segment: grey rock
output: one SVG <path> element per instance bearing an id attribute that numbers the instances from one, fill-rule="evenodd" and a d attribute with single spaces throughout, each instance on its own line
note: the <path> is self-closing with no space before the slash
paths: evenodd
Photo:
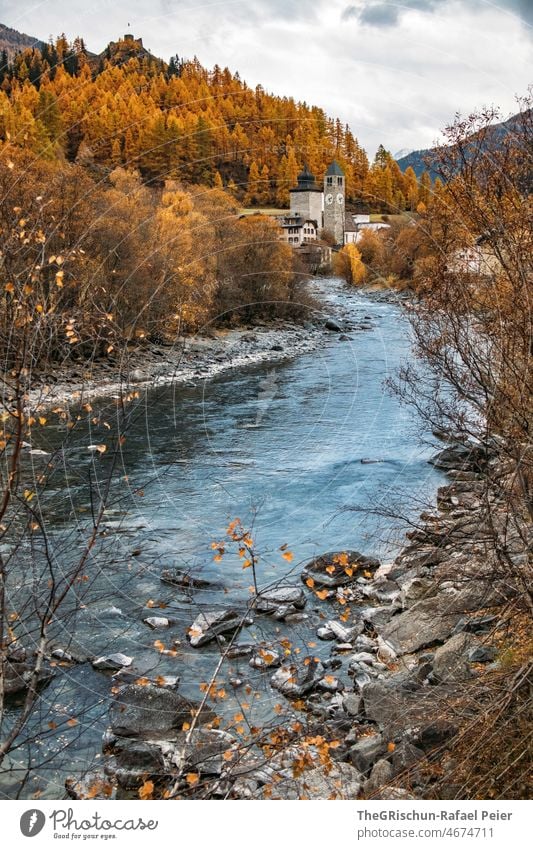
<path id="1" fill-rule="evenodd" d="M 471 677 L 471 672 L 467 654 L 472 645 L 472 637 L 462 632 L 453 636 L 443 645 L 439 647 L 435 653 L 433 664 L 433 675 L 436 680 L 440 682 L 453 682 L 464 681 Z"/>
<path id="2" fill-rule="evenodd" d="M 131 684 L 123 688 L 116 696 L 110 708 L 111 731 L 118 736 L 148 738 L 171 735 L 193 716 L 199 706 L 172 690 L 150 684 L 146 686 Z M 213 712 L 204 708 L 199 716 L 202 723 L 215 719 Z"/>
<path id="3" fill-rule="evenodd" d="M 372 795 L 389 784 L 393 777 L 393 769 L 391 763 L 384 758 L 380 758 L 373 766 L 369 777 L 365 782 L 363 788 L 365 796 Z"/>
<path id="4" fill-rule="evenodd" d="M 343 552 L 329 552 L 314 559 L 305 566 L 301 576 L 304 582 L 311 578 L 315 581 L 315 585 L 332 589 L 354 583 L 364 571 L 375 572 L 379 567 L 379 561 L 374 558 L 368 557 L 356 551 L 347 551 Z M 345 566 L 339 564 L 336 559 L 345 554 L 349 565 Z M 346 573 L 346 567 L 353 571 L 351 575 Z M 335 570 L 327 573 L 327 568 Z"/>
<path id="5" fill-rule="evenodd" d="M 306 695 L 314 689 L 319 681 L 323 676 L 323 672 L 324 668 L 322 663 L 314 657 L 308 657 L 297 663 L 287 661 L 283 663 L 280 669 L 274 674 L 270 680 L 271 686 L 288 698 L 299 698 Z"/>
<path id="6" fill-rule="evenodd" d="M 4 675 L 3 688 L 5 696 L 9 696 L 23 692 L 28 689 L 33 679 L 34 673 L 34 668 L 30 663 L 22 662 L 15 662 L 6 659 L 4 666 Z M 45 663 L 37 675 L 37 685 L 40 687 L 46 685 L 54 676 L 54 671 Z"/>
<path id="7" fill-rule="evenodd" d="M 256 669 L 265 670 L 280 666 L 281 662 L 281 657 L 279 652 L 270 647 L 257 647 L 249 660 L 249 666 Z"/>
<path id="8" fill-rule="evenodd" d="M 343 327 L 336 320 L 332 318 L 328 318 L 325 323 L 324 327 L 328 330 L 335 332 L 342 333 Z"/>
<path id="9" fill-rule="evenodd" d="M 470 650 L 468 654 L 468 658 L 470 662 L 479 663 L 490 663 L 495 659 L 498 653 L 496 647 L 486 645 L 488 646 L 478 646 Z"/>
<path id="10" fill-rule="evenodd" d="M 297 586 L 287 586 L 268 590 L 261 591 L 257 598 L 255 606 L 258 611 L 262 612 L 271 613 L 277 611 L 280 605 L 292 605 L 293 608 L 302 610 L 305 607 L 307 599 L 305 593 L 301 587 Z"/>
<path id="11" fill-rule="evenodd" d="M 219 635 L 235 631 L 241 627 L 242 623 L 242 617 L 234 610 L 207 610 L 199 614 L 191 625 L 187 635 L 191 646 L 198 648 L 215 639 Z"/>
<path id="12" fill-rule="evenodd" d="M 289 772 L 289 776 L 274 784 L 269 798 L 280 800 L 314 799 L 318 800 L 339 799 L 353 800 L 357 799 L 361 786 L 361 776 L 351 765 L 341 762 L 337 762 L 329 770 L 321 766 L 305 771 L 295 779 Z"/>
<path id="13" fill-rule="evenodd" d="M 340 692 L 344 689 L 344 685 L 340 679 L 334 676 L 327 675 L 316 683 L 318 689 L 328 693 L 335 693 Z"/>
<path id="14" fill-rule="evenodd" d="M 362 696 L 357 693 L 345 693 L 342 697 L 342 705 L 344 710 L 349 716 L 354 717 L 358 716 L 361 712 L 363 704 Z"/>
<path id="15" fill-rule="evenodd" d="M 392 756 L 392 765 L 395 776 L 410 768 L 417 762 L 425 757 L 424 751 L 403 739 L 396 747 Z"/>
<path id="16" fill-rule="evenodd" d="M 95 669 L 104 670 L 118 670 L 130 666 L 133 662 L 133 658 L 118 652 L 96 658 L 92 661 L 92 665 Z"/>
<path id="17" fill-rule="evenodd" d="M 168 618 L 164 617 L 153 617 L 148 617 L 143 620 L 144 624 L 145 624 L 153 630 L 158 629 L 168 628 L 172 622 Z"/>
<path id="18" fill-rule="evenodd" d="M 405 654 L 414 652 L 421 648 L 446 639 L 449 635 L 461 617 L 460 613 L 456 612 L 449 596 L 440 595 L 423 599 L 402 613 L 394 617 L 381 631 L 383 638 L 390 642 L 398 654 Z"/>
<path id="19" fill-rule="evenodd" d="M 359 772 L 364 774 L 369 772 L 374 763 L 388 750 L 381 734 L 375 734 L 361 739 L 355 745 L 350 748 L 348 755 L 349 759 L 352 764 Z"/>

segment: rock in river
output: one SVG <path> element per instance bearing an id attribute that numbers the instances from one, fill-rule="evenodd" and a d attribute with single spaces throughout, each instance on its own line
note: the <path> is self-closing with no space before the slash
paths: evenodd
<path id="1" fill-rule="evenodd" d="M 199 706 L 172 690 L 150 684 L 145 686 L 138 684 L 131 684 L 120 690 L 110 708 L 111 729 L 114 734 L 125 737 L 136 737 L 148 739 L 167 736 L 181 728 L 185 721 L 189 721 Z M 208 709 L 204 709 L 201 716 L 203 723 L 214 719 L 214 714 Z"/>
<path id="2" fill-rule="evenodd" d="M 304 591 L 298 586 L 286 586 L 265 590 L 260 592 L 256 601 L 256 608 L 259 612 L 272 613 L 276 611 L 280 606 L 291 605 L 296 609 L 304 609 L 306 602 L 306 597 Z"/>
<path id="3" fill-rule="evenodd" d="M 199 614 L 190 627 L 188 633 L 188 638 L 191 645 L 196 648 L 201 646 L 215 639 L 218 635 L 235 631 L 241 627 L 243 623 L 242 618 L 237 611 L 231 609 L 227 610 L 207 610 Z"/>
<path id="4" fill-rule="evenodd" d="M 316 558 L 305 566 L 301 578 L 309 586 L 320 586 L 330 588 L 336 588 L 354 582 L 366 572 L 374 573 L 380 566 L 379 560 L 364 555 L 356 551 L 345 551 L 326 553 Z M 309 584 L 311 579 L 314 584 Z"/>
<path id="5" fill-rule="evenodd" d="M 308 657 L 297 663 L 287 661 L 281 667 L 270 679 L 272 687 L 288 698 L 299 698 L 307 694 L 316 686 L 323 676 L 324 668 L 320 660 L 314 657 Z"/>
<path id="6" fill-rule="evenodd" d="M 101 656 L 92 660 L 92 665 L 95 669 L 104 670 L 118 670 L 132 665 L 133 658 L 119 652 L 117 652 L 109 655 Z"/>

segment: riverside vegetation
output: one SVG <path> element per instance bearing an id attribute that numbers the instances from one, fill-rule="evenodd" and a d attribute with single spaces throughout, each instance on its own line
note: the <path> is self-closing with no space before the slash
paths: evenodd
<path id="1" fill-rule="evenodd" d="M 213 540 L 213 557 L 223 559 L 232 547 L 254 580 L 247 608 L 200 608 L 186 635 L 194 650 L 215 644 L 219 655 L 197 701 L 179 694 L 177 677 L 136 675 L 129 657 L 117 651 L 92 658 L 93 667 L 115 674 L 110 686 L 109 731 L 104 739 L 105 769 L 69 780 L 66 792 L 80 799 L 128 794 L 142 798 L 520 797 L 526 794 L 531 713 L 531 385 L 531 102 L 526 98 L 512 133 L 477 154 L 471 139 L 484 137 L 497 116 L 488 112 L 449 127 L 450 146 L 440 149 L 442 184 L 407 188 L 384 151 L 369 171 L 352 135 L 319 112 L 248 90 L 237 78 L 215 69 L 210 77 L 195 63 L 161 63 L 128 43 L 119 43 L 99 62 L 59 40 L 53 52 L 29 51 L 3 72 L 1 104 L 0 215 L 3 284 L 0 341 L 3 356 L 0 589 L 2 734 L 0 756 L 9 772 L 30 719 L 37 714 L 50 734 L 62 731 L 47 716 L 44 694 L 52 675 L 71 671 L 76 655 L 51 644 L 77 613 L 84 591 L 106 564 L 105 515 L 131 425 L 140 408 L 140 394 L 126 375 L 111 414 L 61 404 L 52 409 L 31 394 L 43 363 L 100 358 L 121 360 L 147 340 L 160 345 L 217 318 L 222 323 L 306 316 L 306 296 L 293 254 L 267 218 L 237 219 L 237 198 L 259 203 L 257 184 L 268 187 L 268 203 L 289 187 L 298 150 L 318 174 L 333 150 L 346 167 L 352 194 L 373 199 L 383 212 L 409 209 L 417 214 L 382 237 L 369 237 L 340 254 L 341 269 L 355 285 L 375 276 L 382 284 L 408 284 L 415 296 L 406 304 L 422 371 L 413 363 L 401 370 L 395 390 L 447 444 L 435 462 L 452 478 L 439 492 L 438 511 L 425 513 L 392 565 L 381 564 L 371 555 L 345 549 L 326 553 L 307 564 L 299 579 L 260 587 L 254 530 L 234 519 L 224 540 Z M 94 462 L 88 474 L 90 518 L 69 555 L 49 530 L 44 504 L 55 480 L 53 462 L 29 476 L 23 460 L 38 430 L 59 421 L 72 436 L 88 416 L 92 429 Z M 260 728 L 248 720 L 247 689 L 229 728 L 222 728 L 219 711 L 228 694 L 221 678 L 225 662 L 241 655 L 282 699 Z M 316 638 L 333 646 L 327 660 L 295 650 L 290 632 L 310 601 L 322 609 Z M 247 114 L 270 116 L 278 108 L 282 118 L 249 130 L 284 170 L 272 177 L 270 160 L 254 167 L 248 151 L 241 122 Z M 274 644 L 241 644 L 238 634 L 258 617 L 272 617 L 289 631 Z M 177 568 L 161 578 L 193 595 L 201 588 L 201 577 Z M 228 110 L 216 141 L 212 115 L 187 108 L 191 99 Z M 146 626 L 164 632 L 169 617 L 152 603 Z M 178 648 L 160 638 L 153 645 L 162 656 L 177 657 Z M 71 715 L 64 725 L 82 730 L 83 716 Z M 293 553 L 283 544 L 281 555 L 290 568 Z M 26 564 L 22 584 L 16 568 L 19 562 Z M 213 89 L 227 94 L 212 102 Z"/>

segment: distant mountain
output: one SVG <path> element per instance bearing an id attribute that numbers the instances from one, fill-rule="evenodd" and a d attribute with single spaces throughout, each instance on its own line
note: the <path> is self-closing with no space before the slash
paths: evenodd
<path id="1" fill-rule="evenodd" d="M 413 149 L 409 148 L 402 148 L 402 149 L 395 153 L 393 158 L 397 161 L 408 156 L 409 154 L 413 153 Z"/>
<path id="2" fill-rule="evenodd" d="M 437 152 L 435 148 L 431 148 L 412 151 L 401 157 L 395 157 L 403 173 L 410 165 L 419 178 L 424 171 L 428 171 L 433 180 L 438 176 L 437 167 Z M 490 132 L 491 141 L 497 140 L 503 138 L 507 133 L 512 132 L 522 118 L 517 114 L 502 122 L 493 126 Z M 472 138 L 472 145 L 475 145 L 476 139 L 475 134 Z"/>
<path id="3" fill-rule="evenodd" d="M 37 38 L 17 31 L 0 23 L 0 52 L 5 50 L 11 60 L 15 54 L 27 48 L 36 47 L 40 49 L 44 46 L 44 42 Z"/>

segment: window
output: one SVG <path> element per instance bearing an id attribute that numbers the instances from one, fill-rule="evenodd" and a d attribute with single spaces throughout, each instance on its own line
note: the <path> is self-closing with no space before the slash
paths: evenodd
<path id="1" fill-rule="evenodd" d="M 326 185 L 328 186 L 332 186 L 333 184 L 333 177 L 329 176 L 326 179 Z"/>
<path id="2" fill-rule="evenodd" d="M 341 177 L 337 177 L 337 182 L 338 186 L 342 186 L 343 182 L 343 178 Z"/>

